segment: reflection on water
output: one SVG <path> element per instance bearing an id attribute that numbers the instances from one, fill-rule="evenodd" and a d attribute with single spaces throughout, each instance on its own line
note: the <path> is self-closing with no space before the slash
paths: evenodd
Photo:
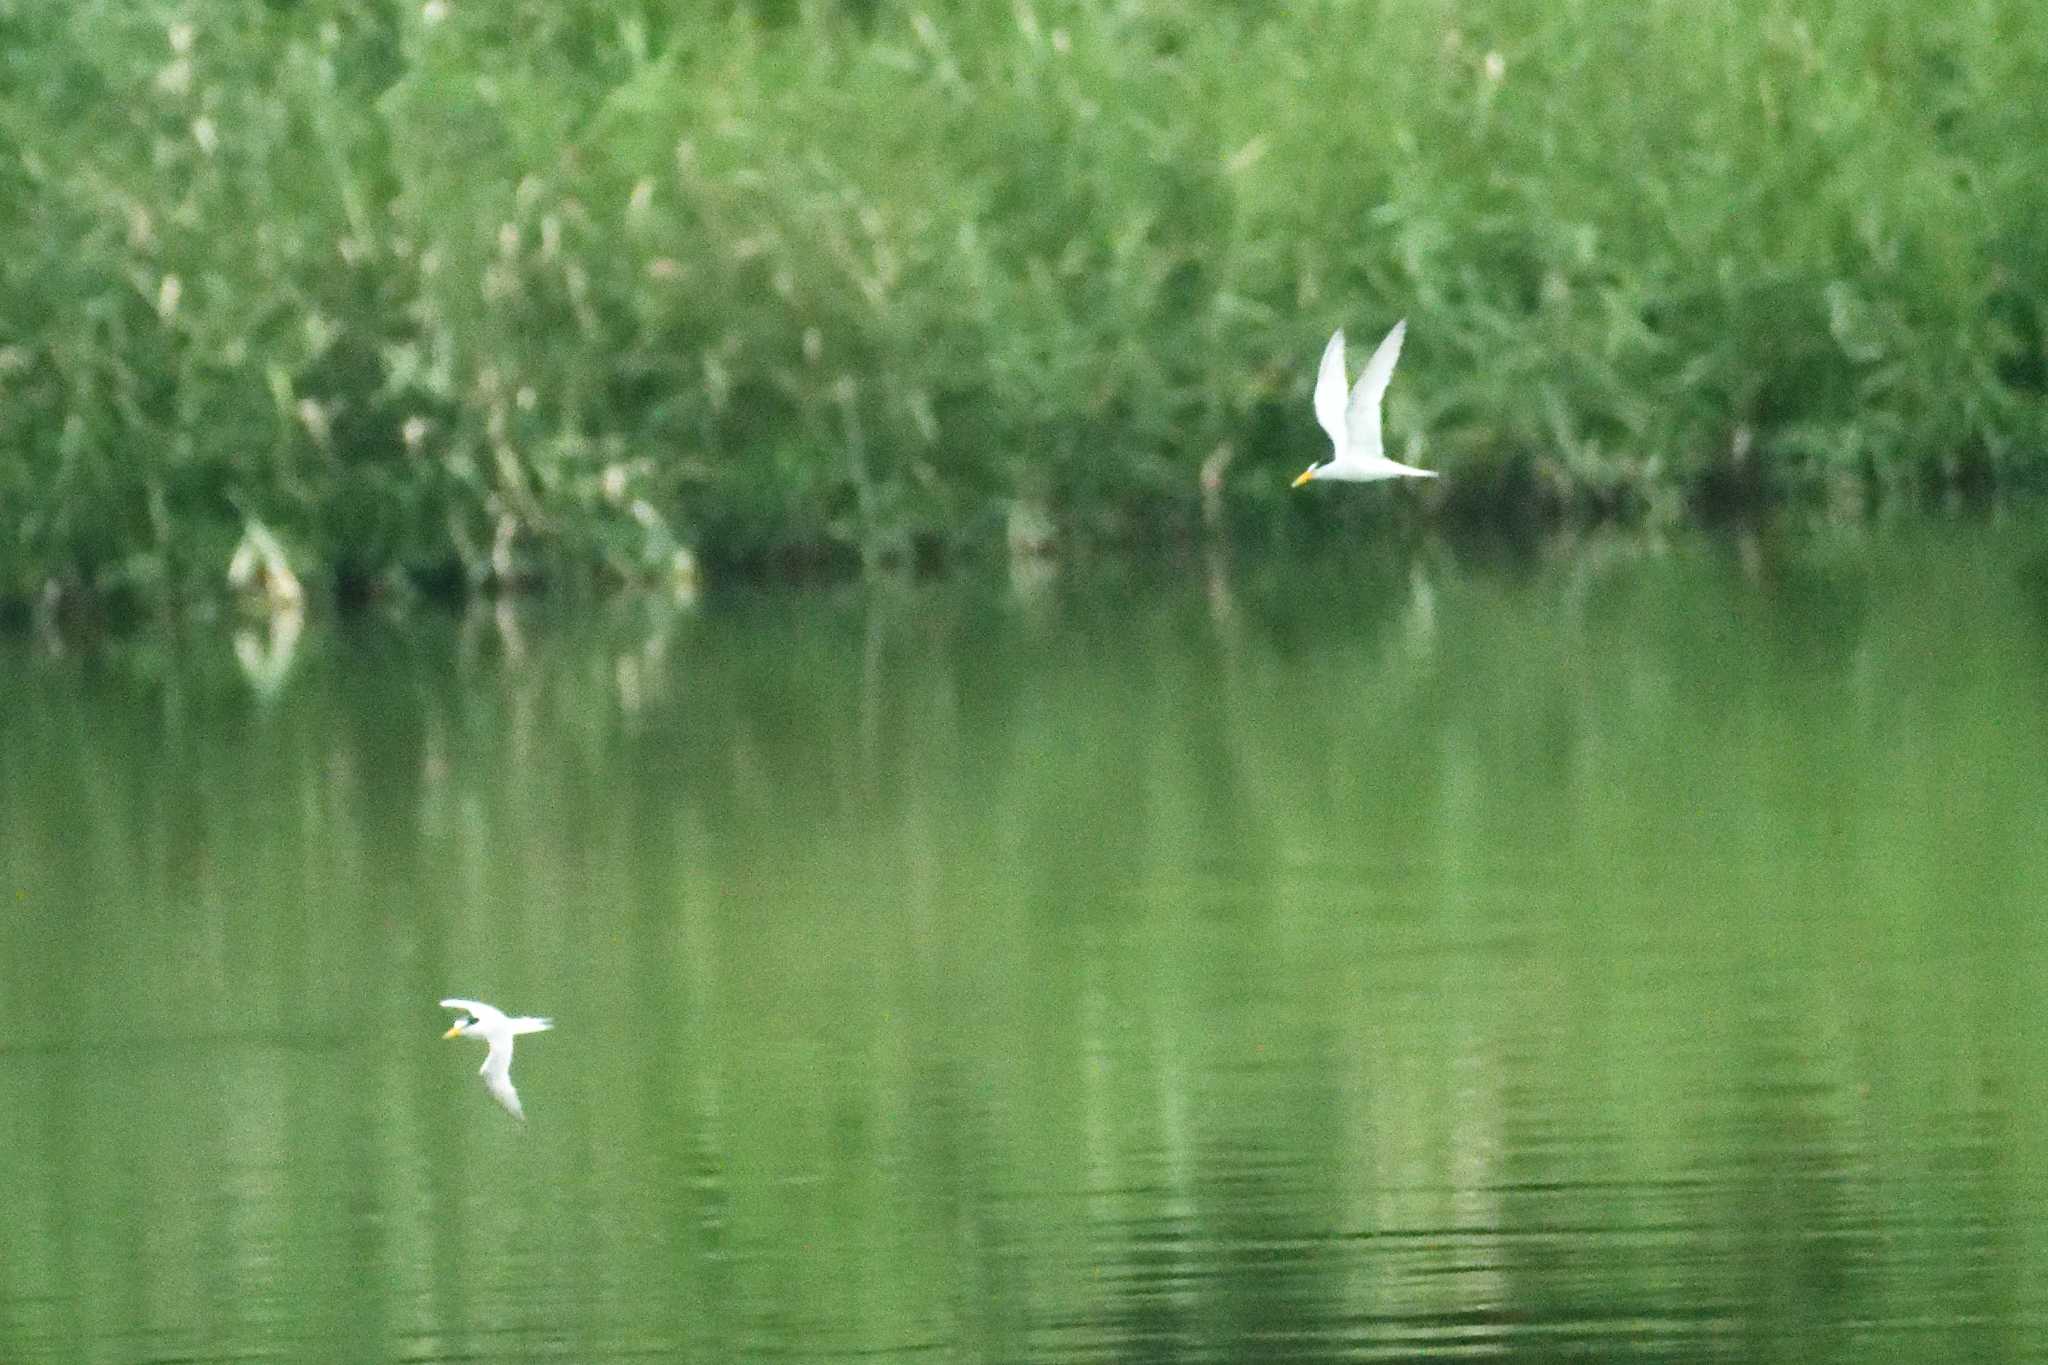
<path id="1" fill-rule="evenodd" d="M 1483 1356 L 1762 1360 L 2003 1359 L 2031 1353 L 2045 1306 L 2043 884 L 2048 832 L 2048 646 L 2030 534 L 1927 530 L 1777 542 L 1596 543 L 1524 561 L 1368 552 L 1340 561 L 1045 572 L 1038 580 L 622 603 L 589 615 L 507 604 L 459 619 L 310 621 L 300 634 L 148 639 L 61 655 L 10 642 L 0 728 L 0 1360 L 823 1358 L 1301 1361 Z M 474 995 L 560 1022 L 519 1051 L 524 1129 L 482 1094 L 474 1047 L 439 1042 L 445 994 Z"/>

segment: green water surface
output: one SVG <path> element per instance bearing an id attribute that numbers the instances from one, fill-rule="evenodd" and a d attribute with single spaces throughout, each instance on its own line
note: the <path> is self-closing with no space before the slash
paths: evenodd
<path id="1" fill-rule="evenodd" d="M 1289 563 L 1207 559 L 797 593 L 724 591 L 693 605 L 529 603 L 471 613 L 164 629 L 117 641 L 15 638 L 0 652 L 0 1361 L 1323 1361 L 1425 1358 L 1972 1361 L 2035 1357 L 2048 1308 L 2048 878 L 2048 537 L 2028 524 L 1577 544 L 1526 554 L 1384 547 Z M 440 1040 L 451 993 L 558 1020 L 517 1049 L 523 1128 L 476 1081 L 480 1045 Z"/>

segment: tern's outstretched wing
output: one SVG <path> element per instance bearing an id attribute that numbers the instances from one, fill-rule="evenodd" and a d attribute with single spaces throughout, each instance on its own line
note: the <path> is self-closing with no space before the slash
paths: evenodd
<path id="1" fill-rule="evenodd" d="M 1313 400 L 1318 423 L 1329 436 L 1335 449 L 1335 457 L 1341 459 L 1346 451 L 1345 420 L 1345 342 L 1343 333 L 1341 329 L 1333 333 L 1321 360 Z"/>
<path id="2" fill-rule="evenodd" d="M 488 1053 L 480 1072 L 489 1093 L 515 1118 L 524 1121 L 523 1109 L 509 1075 L 513 1051 L 512 1039 L 508 1035 L 492 1039 Z"/>
<path id="3" fill-rule="evenodd" d="M 448 998 L 439 1002 L 443 1008 L 463 1010 L 487 1026 L 494 1020 L 504 1020 L 503 1012 L 488 1004 L 478 1001 L 459 998 Z"/>
<path id="4" fill-rule="evenodd" d="M 1345 457 L 1362 464 L 1385 459 L 1382 442 L 1381 405 L 1403 345 L 1406 323 L 1405 318 L 1395 324 L 1368 361 L 1351 393 L 1344 421 L 1348 437 Z"/>

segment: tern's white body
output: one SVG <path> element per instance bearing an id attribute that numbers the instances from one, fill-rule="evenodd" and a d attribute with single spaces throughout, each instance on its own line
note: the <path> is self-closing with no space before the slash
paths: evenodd
<path id="1" fill-rule="evenodd" d="M 485 1038 L 488 1043 L 488 1052 L 480 1072 L 489 1093 L 514 1117 L 524 1121 L 523 1109 L 509 1076 L 514 1036 L 548 1030 L 553 1026 L 551 1018 L 509 1017 L 493 1006 L 472 1000 L 451 997 L 440 1002 L 444 1008 L 460 1010 L 465 1014 L 443 1036 L 447 1038 L 467 1036 Z"/>
<path id="2" fill-rule="evenodd" d="M 1372 481 L 1403 477 L 1437 477 L 1437 472 L 1401 464 L 1385 457 L 1382 440 L 1381 405 L 1404 341 L 1406 322 L 1404 318 L 1393 327 L 1366 364 L 1347 397 L 1344 336 L 1341 328 L 1332 335 L 1323 355 L 1314 392 L 1316 418 L 1333 442 L 1332 459 L 1312 466 L 1293 482 L 1296 487 L 1311 480 Z"/>

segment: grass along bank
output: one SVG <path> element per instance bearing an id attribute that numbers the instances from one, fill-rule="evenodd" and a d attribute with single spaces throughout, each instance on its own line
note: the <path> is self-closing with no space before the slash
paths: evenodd
<path id="1" fill-rule="evenodd" d="M 1525 509 L 1675 516 L 1709 503 L 2038 483 L 2048 463 L 2048 198 L 2036 151 L 2048 141 L 2048 10 L 2028 0 L 1649 3 L 1331 0 L 1288 6 L 1124 0 L 726 5 L 578 0 L 0 4 L 0 598 L 74 592 L 157 600 L 212 589 L 255 524 L 316 588 L 453 590 L 567 573 L 660 577 L 687 551 L 720 568 L 947 557 L 1029 530 L 1086 543 L 1222 522 L 1257 536 L 1356 511 L 1285 486 L 1323 447 L 1307 401 L 1316 355 L 1333 325 L 1368 339 L 1405 313 L 1412 335 L 1388 403 L 1389 453 L 1446 472 L 1408 505 L 1484 516 Z"/>

